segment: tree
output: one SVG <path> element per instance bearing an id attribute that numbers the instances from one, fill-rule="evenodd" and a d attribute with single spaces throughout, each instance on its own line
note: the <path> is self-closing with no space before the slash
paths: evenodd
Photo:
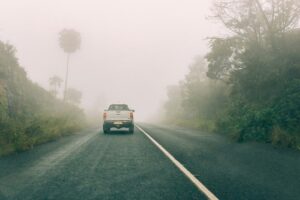
<path id="1" fill-rule="evenodd" d="M 61 78 L 55 75 L 52 77 L 50 77 L 49 82 L 50 86 L 54 87 L 53 88 L 52 91 L 55 97 L 56 97 L 58 93 L 58 89 L 60 88 L 61 84 L 63 81 Z"/>
<path id="2" fill-rule="evenodd" d="M 64 97 L 64 101 L 66 97 L 66 95 L 68 84 L 69 65 L 69 63 L 70 55 L 79 49 L 81 44 L 81 38 L 80 33 L 75 30 L 71 29 L 63 29 L 59 34 L 59 41 L 60 47 L 65 51 L 63 52 L 67 53 L 67 66 L 65 80 Z"/>
<path id="3" fill-rule="evenodd" d="M 82 94 L 79 90 L 72 88 L 68 88 L 66 94 L 66 101 L 70 102 L 74 104 L 80 104 L 82 96 Z"/>
<path id="4" fill-rule="evenodd" d="M 224 79 L 224 77 L 228 77 L 233 71 L 241 69 L 245 67 L 243 61 L 241 60 L 246 51 L 259 52 L 264 51 L 279 52 L 281 47 L 279 43 L 285 38 L 286 33 L 294 29 L 298 24 L 300 17 L 300 0 L 221 0 L 217 0 L 214 4 L 214 18 L 220 22 L 232 33 L 230 36 L 221 38 L 212 38 L 210 42 L 212 51 L 206 57 L 209 62 L 209 66 L 208 77 L 216 79 Z"/>
<path id="5" fill-rule="evenodd" d="M 178 119 L 183 116 L 182 99 L 182 89 L 181 85 L 172 85 L 167 87 L 167 93 L 168 99 L 165 103 L 164 105 L 165 113 L 165 118 L 169 121 L 175 121 L 173 120 Z"/>
<path id="6" fill-rule="evenodd" d="M 210 44 L 211 51 L 205 57 L 208 62 L 208 67 L 207 76 L 212 79 L 221 80 L 225 82 L 228 82 L 232 71 L 243 68 L 243 64 L 240 59 L 240 56 L 243 51 L 243 44 L 241 40 L 239 38 L 235 37 L 230 37 L 228 38 L 217 38 L 211 39 Z"/>
<path id="7" fill-rule="evenodd" d="M 300 127 L 299 123 L 300 115 L 299 109 L 300 83 L 300 56 L 299 52 L 300 34 L 299 29 L 295 28 L 299 25 L 300 15 L 300 0 L 217 0 L 214 5 L 214 16 L 219 21 L 232 33 L 227 37 L 211 38 L 211 50 L 206 57 L 209 63 L 207 75 L 211 78 L 216 79 L 226 80 L 230 89 L 229 99 L 226 111 L 221 119 L 219 129 L 223 130 L 241 141 L 246 140 L 254 140 L 279 143 L 286 143 L 292 146 L 299 145 L 300 137 Z"/>
<path id="8" fill-rule="evenodd" d="M 217 0 L 214 5 L 214 17 L 224 25 L 229 30 L 240 37 L 247 41 L 254 41 L 261 45 L 264 43 L 273 47 L 274 47 L 276 37 L 281 36 L 285 32 L 291 29 L 297 24 L 299 20 L 300 4 L 300 0 Z M 268 42 L 270 44 L 267 44 L 264 42 Z"/>
<path id="9" fill-rule="evenodd" d="M 207 68 L 207 63 L 202 56 L 198 56 L 190 66 L 189 69 L 190 69 L 183 82 L 182 83 L 182 105 L 186 112 L 189 113 L 189 118 L 191 119 L 195 118 L 203 120 L 211 120 L 216 117 L 218 111 L 222 109 L 223 105 L 226 101 L 227 98 L 226 93 L 226 89 L 225 85 L 221 82 L 211 80 L 206 76 Z"/>
<path id="10" fill-rule="evenodd" d="M 204 91 L 206 84 L 207 77 L 206 74 L 207 69 L 207 65 L 205 61 L 202 56 L 197 56 L 194 61 L 189 67 L 189 72 L 185 77 L 184 81 L 182 81 L 182 97 L 183 95 L 182 102 L 182 106 L 190 113 L 191 117 L 193 117 L 198 116 L 200 107 L 199 105 L 202 99 Z"/>

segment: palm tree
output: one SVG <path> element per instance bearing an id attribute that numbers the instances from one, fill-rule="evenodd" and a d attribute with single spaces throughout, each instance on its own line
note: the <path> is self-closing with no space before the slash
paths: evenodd
<path id="1" fill-rule="evenodd" d="M 63 97 L 65 101 L 66 95 L 68 84 L 69 65 L 70 54 L 73 53 L 79 49 L 81 44 L 81 38 L 80 33 L 75 30 L 71 29 L 63 29 L 59 34 L 59 41 L 60 47 L 65 51 L 63 52 L 67 53 L 67 66 L 65 80 L 64 97 Z"/>
<path id="2" fill-rule="evenodd" d="M 49 82 L 50 84 L 53 88 L 53 90 L 52 90 L 55 97 L 56 97 L 58 93 L 58 89 L 60 88 L 61 84 L 63 81 L 61 78 L 55 75 L 54 76 L 49 78 Z"/>

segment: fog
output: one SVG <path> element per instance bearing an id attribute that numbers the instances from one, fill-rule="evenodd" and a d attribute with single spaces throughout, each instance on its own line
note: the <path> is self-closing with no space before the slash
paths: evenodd
<path id="1" fill-rule="evenodd" d="M 201 1 L 197 0 L 184 0 L 179 1 L 169 0 L 50 0 L 0 0 L 1 4 L 0 21 L 0 40 L 7 41 L 16 47 L 20 64 L 24 67 L 30 79 L 49 90 L 49 78 L 55 74 L 64 79 L 66 68 L 66 55 L 58 45 L 58 33 L 65 28 L 72 28 L 81 33 L 82 42 L 80 50 L 71 55 L 70 65 L 69 86 L 80 90 L 83 94 L 81 106 L 88 110 L 97 106 L 101 107 L 110 103 L 126 103 L 132 108 L 136 110 L 136 119 L 144 120 L 159 112 L 160 107 L 166 98 L 166 86 L 177 83 L 188 72 L 188 66 L 196 55 L 204 55 L 207 51 L 207 37 L 218 34 L 217 25 L 206 19 L 210 14 L 212 0 Z"/>

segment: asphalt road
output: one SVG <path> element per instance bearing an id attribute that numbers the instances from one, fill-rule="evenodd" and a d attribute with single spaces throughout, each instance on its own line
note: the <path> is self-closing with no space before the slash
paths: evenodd
<path id="1" fill-rule="evenodd" d="M 203 196 L 185 176 L 179 172 L 177 168 L 140 132 L 136 130 L 135 134 L 129 134 L 126 132 L 117 132 L 107 135 L 95 130 L 89 132 L 67 137 L 58 141 L 39 146 L 30 151 L 0 159 L 0 200 L 44 200 L 48 199 L 59 200 L 74 200 L 78 199 L 82 200 L 95 199 L 103 200 L 110 199 L 122 200 L 126 199 L 130 200 L 139 199 L 147 200 L 164 199 L 205 199 Z"/>
<path id="2" fill-rule="evenodd" d="M 21 199 L 19 200 L 74 199 L 143 199 L 147 200 L 164 199 L 205 199 L 204 195 L 191 183 L 157 147 L 153 145 L 145 135 L 136 129 L 134 135 L 119 131 L 105 136 L 101 131 L 91 130 L 39 146 L 30 151 L 5 157 L 0 159 L 0 200 Z M 191 172 L 212 192 L 220 199 L 251 199 L 255 200 L 264 199 L 300 199 L 300 152 L 287 149 L 276 149 L 269 145 L 252 143 L 240 144 L 234 143 L 222 136 L 204 133 L 199 131 L 175 127 L 162 126 L 147 124 L 138 124 Z"/>
<path id="3" fill-rule="evenodd" d="M 252 143 L 243 143 L 241 144 L 233 142 L 227 138 L 220 135 L 204 133 L 196 130 L 192 130 L 178 127 L 160 126 L 145 124 L 141 124 L 142 128 L 156 140 L 187 168 L 207 187 L 220 199 L 237 200 L 245 199 L 258 200 L 300 200 L 300 152 L 295 150 L 278 148 L 274 148 L 272 145 Z"/>

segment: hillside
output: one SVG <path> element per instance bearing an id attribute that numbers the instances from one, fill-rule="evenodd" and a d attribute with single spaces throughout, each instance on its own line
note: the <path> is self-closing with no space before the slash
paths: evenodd
<path id="1" fill-rule="evenodd" d="M 0 156 L 14 152 L 23 151 L 34 147 L 34 145 L 40 144 L 80 130 L 84 125 L 85 120 L 83 111 L 77 107 L 61 101 L 53 96 L 47 91 L 27 78 L 25 70 L 19 65 L 18 60 L 15 55 L 16 50 L 13 46 L 4 43 L 0 41 Z"/>

